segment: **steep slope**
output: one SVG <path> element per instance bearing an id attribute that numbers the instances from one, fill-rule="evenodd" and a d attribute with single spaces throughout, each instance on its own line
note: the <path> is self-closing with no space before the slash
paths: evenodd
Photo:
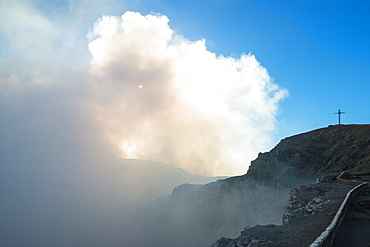
<path id="1" fill-rule="evenodd" d="M 273 149 L 267 153 L 260 154 L 256 160 L 252 162 L 247 174 L 242 176 L 227 179 L 196 188 L 188 185 L 189 189 L 186 193 L 186 186 L 181 188 L 181 193 L 178 193 L 179 189 L 175 189 L 168 203 L 158 215 L 155 229 L 152 234 L 158 237 L 152 241 L 159 246 L 209 246 L 217 239 L 223 236 L 235 238 L 244 227 L 259 224 L 281 224 L 281 218 L 284 206 L 288 198 L 288 192 L 296 186 L 312 182 L 319 176 L 340 172 L 344 170 L 364 170 L 370 168 L 370 125 L 338 125 L 312 131 L 284 139 Z"/>
<path id="2" fill-rule="evenodd" d="M 246 175 L 248 178 L 269 186 L 277 188 L 283 187 L 292 188 L 303 180 L 310 179 L 317 176 L 339 173 L 344 170 L 349 171 L 353 171 L 366 170 L 370 168 L 370 125 L 338 125 L 312 131 L 287 138 L 283 140 L 273 149 L 269 152 L 259 154 L 258 158 L 252 162 L 248 172 Z"/>
<path id="3" fill-rule="evenodd" d="M 236 236 L 244 226 L 259 224 L 277 223 L 281 221 L 281 215 L 288 195 L 286 191 L 277 191 L 246 180 L 242 176 L 212 183 L 195 189 L 190 187 L 187 193 L 183 192 L 178 196 L 175 191 L 172 195 L 168 203 L 159 214 L 153 236 L 157 236 L 153 240 L 156 246 L 210 246 L 214 240 L 222 236 Z"/>

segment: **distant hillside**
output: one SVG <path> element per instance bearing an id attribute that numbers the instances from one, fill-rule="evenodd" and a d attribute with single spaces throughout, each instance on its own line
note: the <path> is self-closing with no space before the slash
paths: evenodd
<path id="1" fill-rule="evenodd" d="M 115 163 L 121 168 L 123 182 L 133 190 L 135 190 L 137 196 L 144 196 L 145 200 L 154 200 L 161 196 L 166 195 L 171 193 L 174 187 L 185 183 L 200 184 L 206 184 L 220 179 L 224 179 L 227 177 L 212 177 L 193 175 L 186 171 L 180 168 L 167 164 L 151 161 L 132 159 L 113 159 L 116 161 L 109 161 L 111 165 Z"/>
<path id="2" fill-rule="evenodd" d="M 230 178 L 199 187 L 185 186 L 175 189 L 169 201 L 158 215 L 154 230 L 149 233 L 153 236 L 152 243 L 161 246 L 210 246 L 214 241 L 222 236 L 229 237 L 236 237 L 244 227 L 267 223 L 281 224 L 281 217 L 284 206 L 288 198 L 288 192 L 296 186 L 313 182 L 318 176 L 336 173 L 346 170 L 364 170 L 370 168 L 370 125 L 337 125 L 293 136 L 283 140 L 273 149 L 269 152 L 260 154 L 257 159 L 253 161 L 246 175 Z"/>

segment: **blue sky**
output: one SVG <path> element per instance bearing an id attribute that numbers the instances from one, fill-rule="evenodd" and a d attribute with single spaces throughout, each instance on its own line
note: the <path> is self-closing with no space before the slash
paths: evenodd
<path id="1" fill-rule="evenodd" d="M 346 124 L 353 123 L 370 123 L 369 105 L 370 79 L 370 15 L 370 2 L 365 0 L 347 1 L 343 0 L 305 1 L 240 0 L 228 1 L 217 0 L 187 1 L 153 0 L 127 1 L 109 0 L 95 7 L 87 1 L 68 1 L 76 5 L 85 6 L 87 15 L 82 23 L 80 22 L 81 39 L 85 39 L 85 33 L 101 15 L 121 15 L 128 10 L 141 12 L 141 14 L 158 13 L 168 16 L 170 20 L 169 24 L 173 30 L 191 40 L 205 39 L 208 50 L 224 56 L 237 56 L 252 53 L 268 71 L 275 83 L 289 91 L 289 97 L 280 103 L 278 119 L 280 124 L 278 138 L 289 135 L 337 123 L 337 115 L 333 115 L 339 108 L 347 113 L 342 115 L 342 122 Z M 50 16 L 67 12 L 67 1 L 46 2 L 38 0 L 34 4 Z"/>
<path id="2" fill-rule="evenodd" d="M 333 115 L 339 108 L 347 113 L 342 115 L 342 124 L 357 123 L 362 124 L 370 122 L 369 108 L 370 104 L 370 14 L 370 1 L 269 1 L 149 1 L 137 10 L 146 12 L 151 11 L 163 13 L 169 17 L 171 26 L 180 33 L 191 39 L 205 38 L 207 42 L 207 47 L 218 54 L 230 55 L 234 54 L 253 53 L 261 63 L 269 72 L 275 83 L 289 90 L 289 97 L 282 101 L 278 118 L 281 137 L 322 127 L 337 123 L 337 115 Z"/>
<path id="3" fill-rule="evenodd" d="M 345 112 L 342 116 L 342 124 L 357 123 L 362 124 L 370 122 L 369 106 L 370 78 L 370 15 L 370 2 L 365 0 L 348 1 L 342 0 L 307 1 L 237 0 L 233 1 L 211 0 L 195 1 L 143 0 L 141 1 L 107 1 L 104 10 L 94 12 L 91 21 L 102 14 L 119 15 L 128 10 L 137 11 L 143 14 L 158 13 L 169 16 L 171 29 L 191 40 L 205 39 L 208 50 L 224 56 L 237 56 L 252 53 L 268 71 L 274 82 L 289 91 L 289 97 L 281 102 L 278 118 L 280 128 L 278 138 L 337 123 L 337 115 L 333 114 L 339 109 Z"/>
<path id="4" fill-rule="evenodd" d="M 246 163 L 255 158 L 259 151 L 269 151 L 281 138 L 338 123 L 335 113 L 340 109 L 346 113 L 342 115 L 342 124 L 370 124 L 369 108 L 370 76 L 370 1 L 307 1 L 237 0 L 233 1 L 209 0 L 172 1 L 168 0 L 89 0 L 51 1 L 40 0 L 22 1 L 3 0 L 0 4 L 0 111 L 3 128 L 0 137 L 4 140 L 15 133 L 20 136 L 14 144 L 29 148 L 31 154 L 37 146 L 27 141 L 23 136 L 44 135 L 43 141 L 55 138 L 55 145 L 67 145 L 68 149 L 94 153 L 118 148 L 124 157 L 149 159 L 172 164 L 187 163 L 179 166 L 196 174 L 239 174 L 245 171 Z M 147 48 L 155 45 L 170 32 L 174 34 L 166 47 L 159 47 L 157 51 L 143 53 Z M 143 83 L 145 98 L 132 91 L 132 83 Z M 137 30 L 129 35 L 114 25 L 136 25 Z M 165 94 L 159 88 L 172 87 L 180 85 L 183 90 Z M 248 67 L 245 71 L 247 83 L 238 80 L 242 66 Z M 125 22 L 120 18 L 127 11 L 137 12 L 142 15 L 127 14 L 125 18 L 132 22 Z M 168 60 L 166 66 L 162 65 L 160 49 Z M 178 81 L 186 71 L 188 84 Z M 228 170 L 229 159 L 235 161 L 235 169 Z M 170 111 L 188 113 L 181 115 L 165 115 Z M 212 64 L 208 66 L 193 66 L 200 61 Z M 234 78 L 229 82 L 219 79 L 229 75 Z M 216 113 L 215 105 L 226 108 Z M 201 169 L 207 163 L 212 163 L 213 167 Z M 10 148 L 10 143 L 4 142 L 2 147 Z M 73 126 L 75 136 L 66 126 Z M 222 90 L 231 94 L 225 99 Z M 164 107 L 146 110 L 160 104 Z M 154 61 L 156 66 L 144 67 Z M 194 158 L 184 162 L 185 156 Z M 270 77 L 266 79 L 264 67 Z M 53 146 L 40 141 L 40 145 Z M 214 70 L 223 67 L 212 76 Z M 70 148 L 72 141 L 77 147 Z M 169 19 L 168 25 L 163 15 Z"/>

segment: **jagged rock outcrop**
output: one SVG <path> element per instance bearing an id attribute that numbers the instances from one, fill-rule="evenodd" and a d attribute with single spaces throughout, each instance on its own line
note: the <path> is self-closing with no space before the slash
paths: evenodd
<path id="1" fill-rule="evenodd" d="M 209 246 L 217 239 L 223 236 L 228 237 L 236 237 L 244 227 L 258 224 L 263 225 L 271 223 L 276 224 L 282 224 L 281 219 L 285 205 L 288 199 L 290 190 L 299 185 L 311 183 L 319 176 L 339 173 L 344 170 L 353 171 L 370 169 L 370 125 L 337 125 L 312 131 L 284 139 L 273 149 L 269 152 L 259 154 L 258 158 L 251 163 L 248 173 L 242 176 L 234 177 L 212 183 L 198 188 L 190 186 L 184 186 L 175 190 L 167 205 L 159 214 L 156 226 L 156 244 L 163 246 Z M 307 206 L 307 210 L 316 210 L 326 202 L 315 199 L 306 203 L 303 207 Z M 248 239 L 254 244 L 265 239 Z M 272 243 L 266 242 L 266 246 Z"/>
<path id="2" fill-rule="evenodd" d="M 284 214 L 283 212 L 282 220 L 283 224 L 287 224 L 293 219 L 300 215 L 306 215 L 315 213 L 323 210 L 323 206 L 331 203 L 331 200 L 323 200 L 322 197 L 331 192 L 333 188 L 329 187 L 326 187 L 318 185 L 304 185 L 294 188 L 289 194 L 289 199 L 284 209 Z"/>
<path id="3" fill-rule="evenodd" d="M 243 177 L 235 177 L 225 180 L 214 182 L 196 189 L 189 187 L 189 191 L 185 193 L 184 189 L 189 186 L 180 186 L 181 189 L 175 189 L 166 207 L 164 207 L 159 215 L 154 234 L 152 234 L 158 238 L 154 240 L 155 245 L 164 246 L 210 246 L 214 240 L 219 238 L 224 235 L 229 236 L 237 236 L 242 228 L 247 225 L 266 224 L 273 222 L 277 223 L 281 222 L 281 214 L 288 196 L 288 192 L 276 191 L 264 186 L 260 186 L 254 182 L 249 182 Z"/>
<path id="4" fill-rule="evenodd" d="M 337 174 L 343 171 L 353 171 L 368 170 L 370 166 L 370 125 L 338 125 L 312 131 L 283 139 L 276 147 L 269 152 L 265 153 L 260 153 L 257 159 L 252 162 L 250 167 L 246 176 L 251 179 L 268 186 L 278 188 L 284 187 L 293 188 L 302 181 L 314 177 L 331 174 Z"/>
<path id="5" fill-rule="evenodd" d="M 265 246 L 294 247 L 309 246 L 329 225 L 348 192 L 354 186 L 333 182 L 322 182 L 309 185 L 299 186 L 293 189 L 290 193 L 290 197 L 284 210 L 283 219 L 283 224 L 278 225 L 270 224 L 261 226 L 261 225 L 245 228 L 237 238 L 227 238 L 223 237 L 215 242 L 211 247 L 233 247 L 244 246 L 248 247 L 255 246 Z"/>

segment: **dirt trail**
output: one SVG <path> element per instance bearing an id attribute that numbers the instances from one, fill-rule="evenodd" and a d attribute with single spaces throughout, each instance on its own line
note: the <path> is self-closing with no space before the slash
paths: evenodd
<path id="1" fill-rule="evenodd" d="M 334 241 L 333 246 L 342 247 L 354 246 L 359 247 L 370 247 L 370 187 L 365 188 L 355 199 L 350 207 L 348 212 L 337 233 L 337 236 Z"/>

